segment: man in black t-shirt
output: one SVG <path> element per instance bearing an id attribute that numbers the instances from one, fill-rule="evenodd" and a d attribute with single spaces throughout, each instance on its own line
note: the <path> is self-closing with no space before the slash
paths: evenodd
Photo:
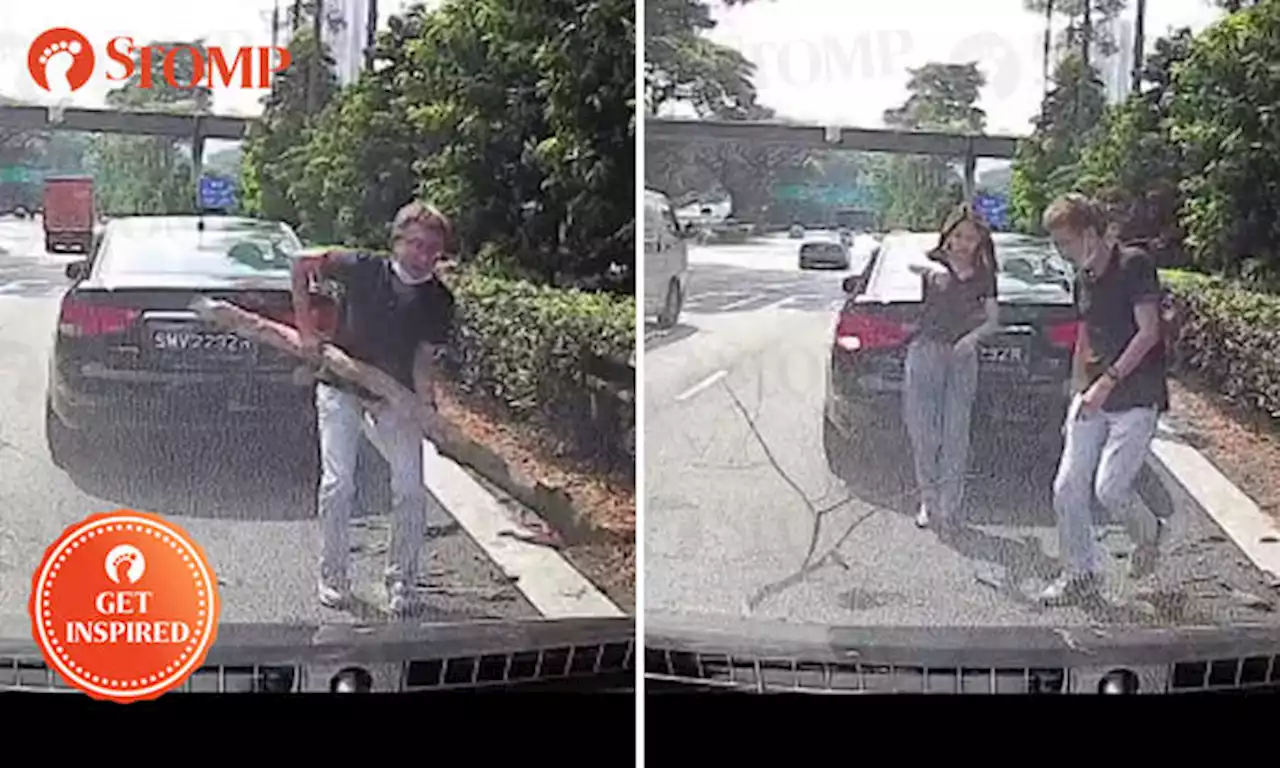
<path id="1" fill-rule="evenodd" d="M 1105 211 L 1090 199 L 1072 194 L 1056 200 L 1045 212 L 1044 222 L 1060 252 L 1076 265 L 1075 299 L 1081 322 L 1073 358 L 1072 383 L 1074 395 L 1064 428 L 1065 444 L 1053 490 L 1063 572 L 1041 595 L 1048 602 L 1085 597 L 1097 588 L 1102 566 L 1092 525 L 1092 502 L 1095 497 L 1115 519 L 1123 519 L 1136 546 L 1131 561 L 1131 575 L 1141 578 L 1154 570 L 1164 524 L 1133 499 L 1133 484 L 1144 464 L 1161 412 L 1168 409 L 1166 366 L 1160 323 L 1161 290 L 1153 258 L 1141 249 L 1122 247 L 1113 237 Z"/>
<path id="2" fill-rule="evenodd" d="M 311 319 L 309 286 L 315 278 L 333 279 L 342 289 L 342 319 L 332 342 L 354 358 L 383 371 L 433 405 L 436 358 L 452 338 L 454 301 L 448 289 L 435 277 L 436 265 L 450 235 L 449 221 L 433 207 L 414 202 L 400 210 L 392 225 L 392 256 L 330 250 L 301 254 L 293 266 L 293 298 L 303 347 L 317 353 L 321 341 Z M 368 436 L 390 465 L 394 517 L 386 582 L 392 615 L 405 615 L 412 610 L 428 505 L 440 506 L 423 483 L 423 437 L 412 414 L 402 413 L 340 381 L 322 376 L 315 389 L 322 464 L 318 499 L 324 534 L 319 590 L 320 602 L 329 607 L 341 607 L 351 597 L 348 527 L 355 496 L 356 457 L 362 433 Z"/>

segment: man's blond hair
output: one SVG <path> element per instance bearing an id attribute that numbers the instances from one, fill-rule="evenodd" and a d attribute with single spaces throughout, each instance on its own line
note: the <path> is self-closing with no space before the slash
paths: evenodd
<path id="1" fill-rule="evenodd" d="M 1075 235 L 1091 229 L 1099 234 L 1105 233 L 1109 225 L 1109 217 L 1104 206 L 1082 194 L 1076 193 L 1069 193 L 1054 200 L 1045 210 L 1041 221 L 1045 229 L 1052 231 L 1067 230 Z"/>
<path id="2" fill-rule="evenodd" d="M 391 238 L 393 242 L 402 237 L 411 227 L 420 226 L 436 230 L 442 234 L 447 242 L 452 242 L 453 230 L 452 224 L 448 218 L 434 206 L 428 203 L 420 201 L 413 201 L 400 209 L 394 218 L 391 229 Z"/>

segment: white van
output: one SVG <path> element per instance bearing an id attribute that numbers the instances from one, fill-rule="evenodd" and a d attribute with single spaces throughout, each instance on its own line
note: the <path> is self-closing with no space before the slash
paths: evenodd
<path id="1" fill-rule="evenodd" d="M 644 202 L 645 261 L 644 266 L 644 305 L 646 317 L 656 316 L 660 328 L 672 328 L 678 321 L 688 287 L 688 262 L 686 237 L 676 217 L 670 199 L 661 192 L 645 189 Z"/>

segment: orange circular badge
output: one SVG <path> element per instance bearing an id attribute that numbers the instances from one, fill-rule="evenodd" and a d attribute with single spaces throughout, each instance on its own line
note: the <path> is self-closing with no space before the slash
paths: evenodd
<path id="1" fill-rule="evenodd" d="M 219 607 L 216 579 L 203 552 L 182 529 L 157 515 L 126 510 L 94 515 L 68 529 L 47 551 L 35 574 L 29 608 L 35 639 L 51 668 L 56 669 L 67 683 L 96 699 L 126 703 L 154 699 L 180 685 L 201 666 L 215 638 Z"/>

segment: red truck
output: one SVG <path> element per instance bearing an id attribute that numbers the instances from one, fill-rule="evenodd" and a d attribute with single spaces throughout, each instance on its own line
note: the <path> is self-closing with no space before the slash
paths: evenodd
<path id="1" fill-rule="evenodd" d="M 96 219 L 94 208 L 94 189 L 92 177 L 84 176 L 46 177 L 44 192 L 43 221 L 46 251 L 51 252 L 65 248 L 76 250 L 87 254 L 91 250 Z"/>

